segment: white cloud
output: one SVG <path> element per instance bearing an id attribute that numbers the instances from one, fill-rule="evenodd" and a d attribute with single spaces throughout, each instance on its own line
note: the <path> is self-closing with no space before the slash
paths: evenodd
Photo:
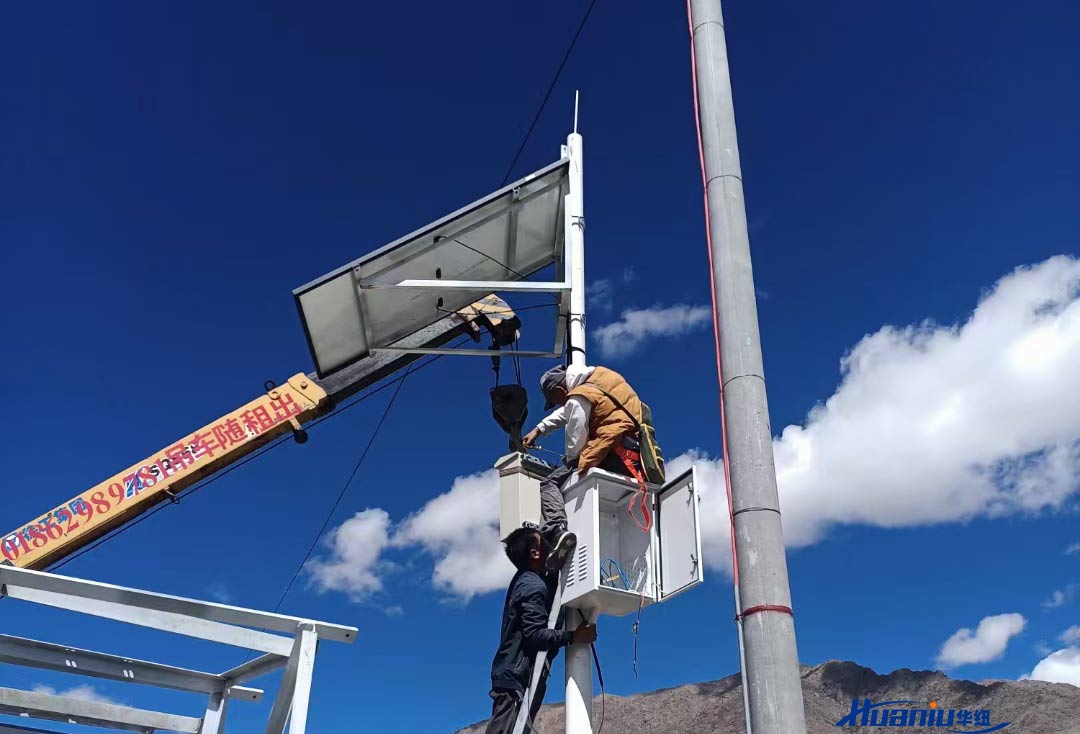
<path id="1" fill-rule="evenodd" d="M 513 574 L 513 566 L 505 556 L 498 535 L 499 516 L 498 474 L 494 469 L 482 473 L 456 478 L 449 491 L 434 498 L 403 521 L 393 537 L 394 546 L 420 545 L 436 559 L 432 579 L 435 587 L 465 601 L 477 594 L 505 588 Z"/>
<path id="2" fill-rule="evenodd" d="M 117 700 L 111 698 L 99 692 L 91 685 L 84 684 L 60 691 L 50 686 L 39 684 L 32 687 L 32 691 L 36 693 L 61 696 L 94 703 L 119 704 Z"/>
<path id="3" fill-rule="evenodd" d="M 1080 542 L 1077 542 L 1070 545 L 1066 548 L 1065 553 L 1066 555 L 1070 555 L 1080 553 Z"/>
<path id="4" fill-rule="evenodd" d="M 384 589 L 379 573 L 394 565 L 383 557 L 388 549 L 421 548 L 433 558 L 432 585 L 452 597 L 466 602 L 475 595 L 504 588 L 513 574 L 513 567 L 505 556 L 498 535 L 498 473 L 490 471 L 456 478 L 448 491 L 432 499 L 393 527 L 388 514 L 382 509 L 364 510 L 334 530 L 330 538 L 331 558 L 311 562 L 308 569 L 319 591 L 333 590 L 345 592 L 355 601 L 366 601 L 372 593 Z M 392 605 L 383 610 L 388 616 L 399 616 L 405 612 L 400 606 Z"/>
<path id="5" fill-rule="evenodd" d="M 1021 679 L 1031 679 L 1059 683 L 1067 683 L 1076 686 L 1080 686 L 1080 647 L 1069 647 L 1052 653 L 1038 663 L 1030 674 Z"/>
<path id="6" fill-rule="evenodd" d="M 1061 507 L 1080 485 L 1080 354 L 1080 260 L 1058 256 L 1031 268 L 1021 268 L 997 282 L 962 326 L 941 326 L 928 323 L 902 328 L 888 326 L 861 340 L 841 361 L 842 381 L 832 396 L 811 410 L 804 425 L 786 427 L 774 444 L 786 539 L 794 546 L 817 542 L 833 524 L 863 524 L 887 527 L 929 525 Z"/>
<path id="7" fill-rule="evenodd" d="M 603 279 L 594 281 L 586 286 L 586 292 L 587 306 L 588 310 L 595 310 L 605 314 L 610 314 L 614 305 L 614 287 L 612 281 L 607 279 Z"/>
<path id="8" fill-rule="evenodd" d="M 232 595 L 227 586 L 221 583 L 215 583 L 210 586 L 206 592 L 210 598 L 222 604 L 229 604 L 232 600 Z"/>
<path id="9" fill-rule="evenodd" d="M 321 592 L 332 590 L 344 592 L 354 601 L 364 601 L 384 587 L 378 574 L 381 554 L 388 544 L 390 520 L 388 513 L 380 508 L 362 510 L 333 530 L 328 539 L 330 557 L 326 559 L 315 559 L 308 564 L 307 569 L 316 588 Z"/>
<path id="10" fill-rule="evenodd" d="M 1077 589 L 1077 584 L 1070 584 L 1063 589 L 1054 591 L 1049 598 L 1042 602 L 1043 609 L 1052 609 L 1061 607 L 1071 602 L 1075 597 Z"/>
<path id="11" fill-rule="evenodd" d="M 620 287 L 633 283 L 637 278 L 636 270 L 627 266 L 622 272 L 619 279 L 599 279 L 591 282 L 586 285 L 587 306 L 589 311 L 596 311 L 606 316 L 611 314 L 615 302 L 614 298 L 617 286 L 617 280 Z"/>
<path id="12" fill-rule="evenodd" d="M 997 659 L 1003 655 L 1010 639 L 1020 633 L 1026 627 L 1026 621 L 1023 616 L 1016 613 L 984 617 L 974 632 L 969 628 L 961 628 L 942 645 L 937 661 L 938 665 L 944 667 L 954 667 L 968 664 L 988 662 Z"/>
<path id="13" fill-rule="evenodd" d="M 962 326 L 939 326 L 928 323 L 904 328 L 886 327 L 860 341 L 842 360 L 842 382 L 831 397 L 811 410 L 803 426 L 787 426 L 773 444 L 786 543 L 793 548 L 817 543 L 834 525 L 857 524 L 884 527 L 933 525 L 1061 508 L 1080 488 L 1080 354 L 1080 259 L 1057 257 L 1032 267 L 1019 269 L 997 282 Z M 709 472 L 702 504 L 706 561 L 717 567 L 730 568 L 729 531 L 721 462 L 694 450 L 670 462 L 704 462 Z M 1047 601 L 1062 605 L 1076 591 L 1067 589 Z"/>
<path id="14" fill-rule="evenodd" d="M 600 327 L 594 333 L 602 355 L 609 358 L 625 357 L 637 350 L 645 341 L 652 338 L 680 336 L 702 328 L 710 322 L 712 312 L 710 307 L 679 304 L 667 307 L 656 306 L 644 309 L 630 309 L 623 311 L 618 321 Z"/>
<path id="15" fill-rule="evenodd" d="M 1072 626 L 1067 629 L 1061 634 L 1059 639 L 1067 645 L 1073 645 L 1080 642 L 1080 625 Z"/>

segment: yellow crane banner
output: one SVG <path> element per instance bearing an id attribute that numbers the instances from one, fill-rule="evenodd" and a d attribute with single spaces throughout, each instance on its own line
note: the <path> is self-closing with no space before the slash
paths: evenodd
<path id="1" fill-rule="evenodd" d="M 312 418 L 326 398 L 326 393 L 306 375 L 298 374 L 282 385 L 166 448 L 151 457 L 98 484 L 37 520 L 2 537 L 0 551 L 5 562 L 24 568 L 43 569 L 166 499 L 174 499 L 181 491 L 288 431 L 296 429 Z"/>

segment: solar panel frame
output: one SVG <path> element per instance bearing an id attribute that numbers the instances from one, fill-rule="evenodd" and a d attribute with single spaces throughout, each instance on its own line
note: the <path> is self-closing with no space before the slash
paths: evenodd
<path id="1" fill-rule="evenodd" d="M 569 183 L 569 158 L 563 158 L 292 291 L 317 374 L 322 378 L 354 364 L 375 350 L 392 348 L 396 342 L 446 316 L 434 308 L 433 293 L 444 299 L 444 311 L 459 310 L 500 287 L 538 289 L 554 292 L 569 288 L 565 261 L 565 197 Z M 492 257 L 527 277 L 554 264 L 563 282 L 542 284 L 524 283 L 505 267 L 490 261 Z M 465 280 L 478 289 L 452 288 L 438 280 L 436 273 L 447 280 Z M 455 239 L 488 253 L 488 257 L 478 256 Z M 435 263 L 443 263 L 448 272 L 433 272 Z M 565 310 L 566 298 L 562 298 L 560 312 Z"/>

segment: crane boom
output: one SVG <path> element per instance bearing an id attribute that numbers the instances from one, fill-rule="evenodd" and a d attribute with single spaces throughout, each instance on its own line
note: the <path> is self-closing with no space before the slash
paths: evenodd
<path id="1" fill-rule="evenodd" d="M 287 381 L 237 409 L 85 491 L 36 520 L 4 536 L 0 542 L 0 552 L 5 560 L 19 568 L 43 569 L 163 501 L 176 498 L 185 489 L 289 431 L 298 431 L 321 410 L 328 394 L 308 376 L 298 373 Z"/>
<path id="2" fill-rule="evenodd" d="M 34 570 L 45 569 L 164 501 L 174 500 L 186 489 L 290 431 L 302 442 L 302 426 L 344 399 L 413 362 L 421 354 L 396 351 L 381 352 L 321 380 L 314 375 L 296 374 L 282 386 L 269 386 L 266 393 L 87 490 L 32 521 L 0 538 L 0 562 Z M 479 340 L 480 324 L 494 334 L 498 323 L 512 329 L 519 323 L 505 301 L 490 295 L 458 313 L 444 317 L 395 344 L 399 348 L 437 348 L 463 333 Z"/>

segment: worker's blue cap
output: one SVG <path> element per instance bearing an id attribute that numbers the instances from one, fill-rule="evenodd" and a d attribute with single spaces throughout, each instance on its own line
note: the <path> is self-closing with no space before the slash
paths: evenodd
<path id="1" fill-rule="evenodd" d="M 546 371 L 540 378 L 540 387 L 546 401 L 545 410 L 550 410 L 556 405 L 551 398 L 551 391 L 557 387 L 564 387 L 566 382 L 566 368 L 560 365 Z"/>

